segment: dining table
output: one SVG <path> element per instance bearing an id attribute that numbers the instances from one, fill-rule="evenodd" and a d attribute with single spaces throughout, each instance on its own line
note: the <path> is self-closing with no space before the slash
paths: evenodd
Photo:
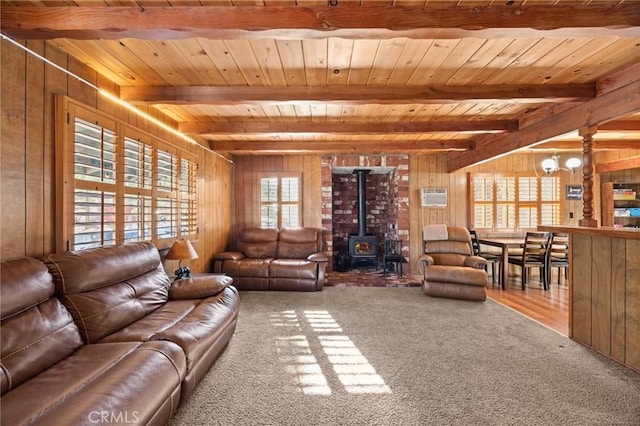
<path id="1" fill-rule="evenodd" d="M 508 265 L 509 255 L 509 249 L 520 249 L 524 247 L 525 241 L 525 237 L 479 237 L 477 242 L 481 245 L 484 245 L 501 248 L 501 254 L 500 277 L 501 288 L 505 291 L 509 276 L 509 269 Z"/>

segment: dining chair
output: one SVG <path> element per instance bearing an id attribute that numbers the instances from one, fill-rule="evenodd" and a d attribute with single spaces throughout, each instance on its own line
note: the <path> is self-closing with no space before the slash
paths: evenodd
<path id="1" fill-rule="evenodd" d="M 526 232 L 523 249 L 521 254 L 510 255 L 508 263 L 517 265 L 521 267 L 522 286 L 522 290 L 525 290 L 525 287 L 528 282 L 531 268 L 538 268 L 540 272 L 540 276 L 544 290 L 548 289 L 546 262 L 547 249 L 550 243 L 551 233 L 545 232 Z"/>
<path id="2" fill-rule="evenodd" d="M 553 233 L 546 254 L 545 268 L 547 275 L 547 283 L 550 284 L 552 276 L 552 268 L 558 268 L 558 285 L 561 285 L 561 271 L 564 272 L 565 279 L 568 281 L 568 268 L 569 264 L 568 249 L 568 235 L 563 233 Z"/>
<path id="3" fill-rule="evenodd" d="M 402 240 L 391 239 L 387 239 L 384 241 L 383 258 L 382 260 L 383 264 L 383 276 L 387 276 L 388 267 L 390 264 L 393 265 L 395 271 L 397 272 L 399 277 L 402 277 L 403 273 L 403 263 L 405 262 L 405 258 L 402 254 Z"/>
<path id="4" fill-rule="evenodd" d="M 471 237 L 473 253 L 474 255 L 482 257 L 487 260 L 487 265 L 491 263 L 492 283 L 496 283 L 496 266 L 498 267 L 497 270 L 500 271 L 501 255 L 496 253 L 483 253 L 480 245 L 478 240 L 477 231 L 475 230 L 469 230 L 470 235 Z M 499 284 L 501 281 L 500 274 L 497 274 Z"/>

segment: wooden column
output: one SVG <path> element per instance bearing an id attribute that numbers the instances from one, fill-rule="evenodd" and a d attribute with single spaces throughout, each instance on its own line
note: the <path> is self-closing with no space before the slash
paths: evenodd
<path id="1" fill-rule="evenodd" d="M 587 127 L 585 128 L 581 128 L 579 134 L 583 137 L 582 148 L 583 156 L 582 154 L 583 187 L 583 218 L 579 220 L 579 225 L 585 227 L 597 227 L 597 220 L 593 218 L 593 182 L 594 166 L 593 143 L 593 136 L 597 130 L 595 127 Z"/>

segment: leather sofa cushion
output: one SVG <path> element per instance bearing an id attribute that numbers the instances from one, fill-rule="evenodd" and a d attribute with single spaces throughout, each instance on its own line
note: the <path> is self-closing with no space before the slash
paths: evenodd
<path id="1" fill-rule="evenodd" d="M 2 395 L 63 359 L 82 345 L 82 340 L 72 317 L 57 299 L 50 297 L 54 289 L 53 283 L 45 265 L 32 258 L 26 258 L 2 263 L 0 270 L 1 283 L 0 288 L 0 295 L 2 306 L 2 318 L 0 338 L 1 363 L 0 374 L 0 387 Z"/>
<path id="2" fill-rule="evenodd" d="M 275 229 L 251 228 L 246 228 L 241 231 L 238 239 L 237 248 L 246 258 L 273 258 L 276 254 L 278 235 L 278 231 Z"/>
<path id="3" fill-rule="evenodd" d="M 484 287 L 469 285 L 463 285 L 440 282 L 432 282 L 423 282 L 422 289 L 425 294 L 434 297 L 441 297 L 466 300 L 486 301 L 486 290 Z"/>
<path id="4" fill-rule="evenodd" d="M 171 281 L 162 267 L 157 249 L 151 243 L 132 243 L 118 246 L 50 255 L 44 260 L 52 274 L 61 301 L 71 313 L 80 331 L 85 343 L 95 343 L 105 336 L 115 332 L 159 308 L 168 300 L 168 289 Z M 84 281 L 81 272 L 87 273 Z"/>
<path id="5" fill-rule="evenodd" d="M 154 340 L 166 340 L 174 342 L 182 348 L 186 355 L 188 371 L 190 371 L 201 355 L 211 344 L 217 340 L 231 322 L 235 321 L 239 306 L 236 288 L 228 287 L 216 295 L 206 299 L 180 300 L 169 301 L 165 305 L 148 315 L 125 328 L 102 339 L 100 343 L 124 342 Z"/>
<path id="6" fill-rule="evenodd" d="M 184 355 L 178 346 L 170 342 L 149 342 L 85 345 L 73 354 L 2 397 L 1 423 L 8 425 L 28 424 L 65 425 L 127 423 L 122 416 L 119 421 L 101 422 L 102 412 L 109 416 L 127 415 L 130 424 L 147 424 L 155 415 L 163 400 L 171 399 L 185 375 L 186 367 Z"/>
<path id="7" fill-rule="evenodd" d="M 108 286 L 114 283 L 122 282 L 144 274 L 157 268 L 161 262 L 158 250 L 151 242 L 142 242 L 112 246 L 106 246 L 80 251 L 51 254 L 45 258 L 51 272 L 58 292 L 64 294 L 72 294 L 96 289 Z"/>
<path id="8" fill-rule="evenodd" d="M 3 319 L 34 306 L 49 299 L 53 294 L 55 289 L 53 283 L 52 278 L 46 266 L 41 262 L 33 258 L 24 258 L 16 260 L 2 262 L 0 268 L 0 277 L 2 285 L 0 287 L 0 312 Z"/>
<path id="9" fill-rule="evenodd" d="M 227 274 L 235 278 L 242 277 L 269 278 L 269 266 L 273 259 L 269 258 L 263 259 L 257 258 L 247 258 L 240 260 L 225 260 L 222 267 L 222 272 Z"/>
<path id="10" fill-rule="evenodd" d="M 469 256 L 459 254 L 455 253 L 433 253 L 429 255 L 434 259 L 435 264 L 457 266 L 463 266 L 465 263 L 465 261 Z"/>
<path id="11" fill-rule="evenodd" d="M 321 251 L 321 231 L 314 228 L 306 228 L 292 229 L 284 228 L 279 231 L 278 238 L 279 239 L 276 256 L 277 258 L 286 259 L 305 259 L 310 255 Z"/>
<path id="12" fill-rule="evenodd" d="M 269 274 L 271 278 L 293 278 L 315 280 L 317 276 L 318 263 L 311 261 L 288 259 L 276 259 L 271 262 Z"/>
<path id="13" fill-rule="evenodd" d="M 59 296 L 63 303 L 72 314 L 86 343 L 95 343 L 105 336 L 113 333 L 142 318 L 165 304 L 168 299 L 168 288 L 170 284 L 170 280 L 162 268 L 158 267 L 157 269 L 144 275 L 130 279 L 126 282 L 116 283 L 106 287 L 81 293 Z"/>
<path id="14" fill-rule="evenodd" d="M 432 265 L 425 269 L 425 281 L 434 282 L 441 282 L 459 284 L 464 284 L 485 287 L 487 284 L 487 273 L 482 269 L 459 266 L 436 265 Z"/>
<path id="15" fill-rule="evenodd" d="M 176 280 L 171 284 L 169 291 L 169 298 L 173 300 L 180 299 L 197 299 L 209 297 L 217 294 L 233 283 L 233 278 L 226 275 L 217 275 L 209 274 L 207 275 L 187 278 Z"/>

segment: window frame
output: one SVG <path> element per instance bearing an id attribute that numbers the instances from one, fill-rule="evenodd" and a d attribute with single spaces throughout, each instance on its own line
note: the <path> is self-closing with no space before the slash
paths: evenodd
<path id="1" fill-rule="evenodd" d="M 560 225 L 562 220 L 562 211 L 563 207 L 561 190 L 563 183 L 563 178 L 559 175 L 549 177 L 536 175 L 534 172 L 524 173 L 468 173 L 469 214 L 468 221 L 470 227 L 484 233 L 506 233 L 525 232 L 537 229 L 537 226 L 542 225 L 543 215 L 543 206 L 549 206 L 557 208 L 554 214 L 556 221 L 555 225 Z M 497 182 L 501 179 L 513 179 L 515 200 L 498 200 Z M 512 206 L 513 210 L 514 226 L 498 227 L 498 209 L 500 205 Z M 482 179 L 491 183 L 492 200 L 476 200 L 476 179 Z M 535 179 L 535 201 L 528 199 L 521 199 L 521 189 L 522 179 L 531 179 Z M 475 226 L 479 224 L 476 220 L 476 206 L 481 206 L 483 210 L 491 210 L 491 226 Z M 522 226 L 520 217 L 522 210 L 535 208 L 536 222 L 535 227 Z M 554 179 L 555 199 L 547 200 L 543 199 L 542 187 L 543 179 Z M 483 221 L 485 225 L 490 221 Z"/>
<path id="2" fill-rule="evenodd" d="M 283 228 L 283 206 L 297 206 L 297 223 L 296 228 L 303 227 L 303 218 L 302 214 L 303 210 L 302 183 L 302 173 L 278 172 L 272 172 L 270 173 L 263 173 L 258 175 L 256 188 L 257 192 L 258 208 L 257 215 L 259 226 L 263 228 L 274 228 L 279 229 Z M 297 179 L 297 201 L 283 201 L 282 181 L 285 179 Z M 277 179 L 276 192 L 276 201 L 263 201 L 262 196 L 262 181 L 265 179 Z M 277 210 L 275 227 L 265 226 L 262 212 L 264 206 L 275 206 Z M 290 224 L 287 228 L 294 228 Z"/>
<path id="3" fill-rule="evenodd" d="M 115 225 L 113 242 L 105 241 L 104 233 L 99 242 L 88 242 L 85 248 L 122 243 L 136 241 L 150 241 L 160 248 L 169 247 L 176 238 L 198 239 L 198 206 L 197 175 L 198 165 L 196 155 L 114 117 L 94 109 L 65 96 L 57 96 L 55 114 L 56 194 L 56 247 L 57 251 L 79 250 L 83 249 L 76 241 L 76 211 L 76 190 L 109 192 L 115 194 Z M 115 182 L 111 183 L 76 178 L 76 119 L 105 128 L 114 133 L 115 155 L 114 160 Z M 158 159 L 160 150 L 172 153 L 175 158 L 175 168 L 172 168 L 171 179 L 176 182 L 167 190 L 158 186 Z M 166 237 L 158 237 L 158 205 L 161 198 L 170 200 L 175 206 L 175 212 L 170 219 L 173 232 Z M 191 181 L 186 191 L 180 188 L 181 167 L 184 163 L 192 170 Z M 182 215 L 181 206 L 183 201 L 187 202 L 188 229 L 182 233 Z M 135 142 L 143 154 L 137 165 L 132 148 Z M 125 178 L 135 181 L 141 179 L 143 184 L 126 184 Z M 127 233 L 133 230 L 138 232 L 135 237 Z M 145 177 L 151 185 L 144 185 Z M 138 177 L 131 177 L 133 173 L 138 173 Z"/>

